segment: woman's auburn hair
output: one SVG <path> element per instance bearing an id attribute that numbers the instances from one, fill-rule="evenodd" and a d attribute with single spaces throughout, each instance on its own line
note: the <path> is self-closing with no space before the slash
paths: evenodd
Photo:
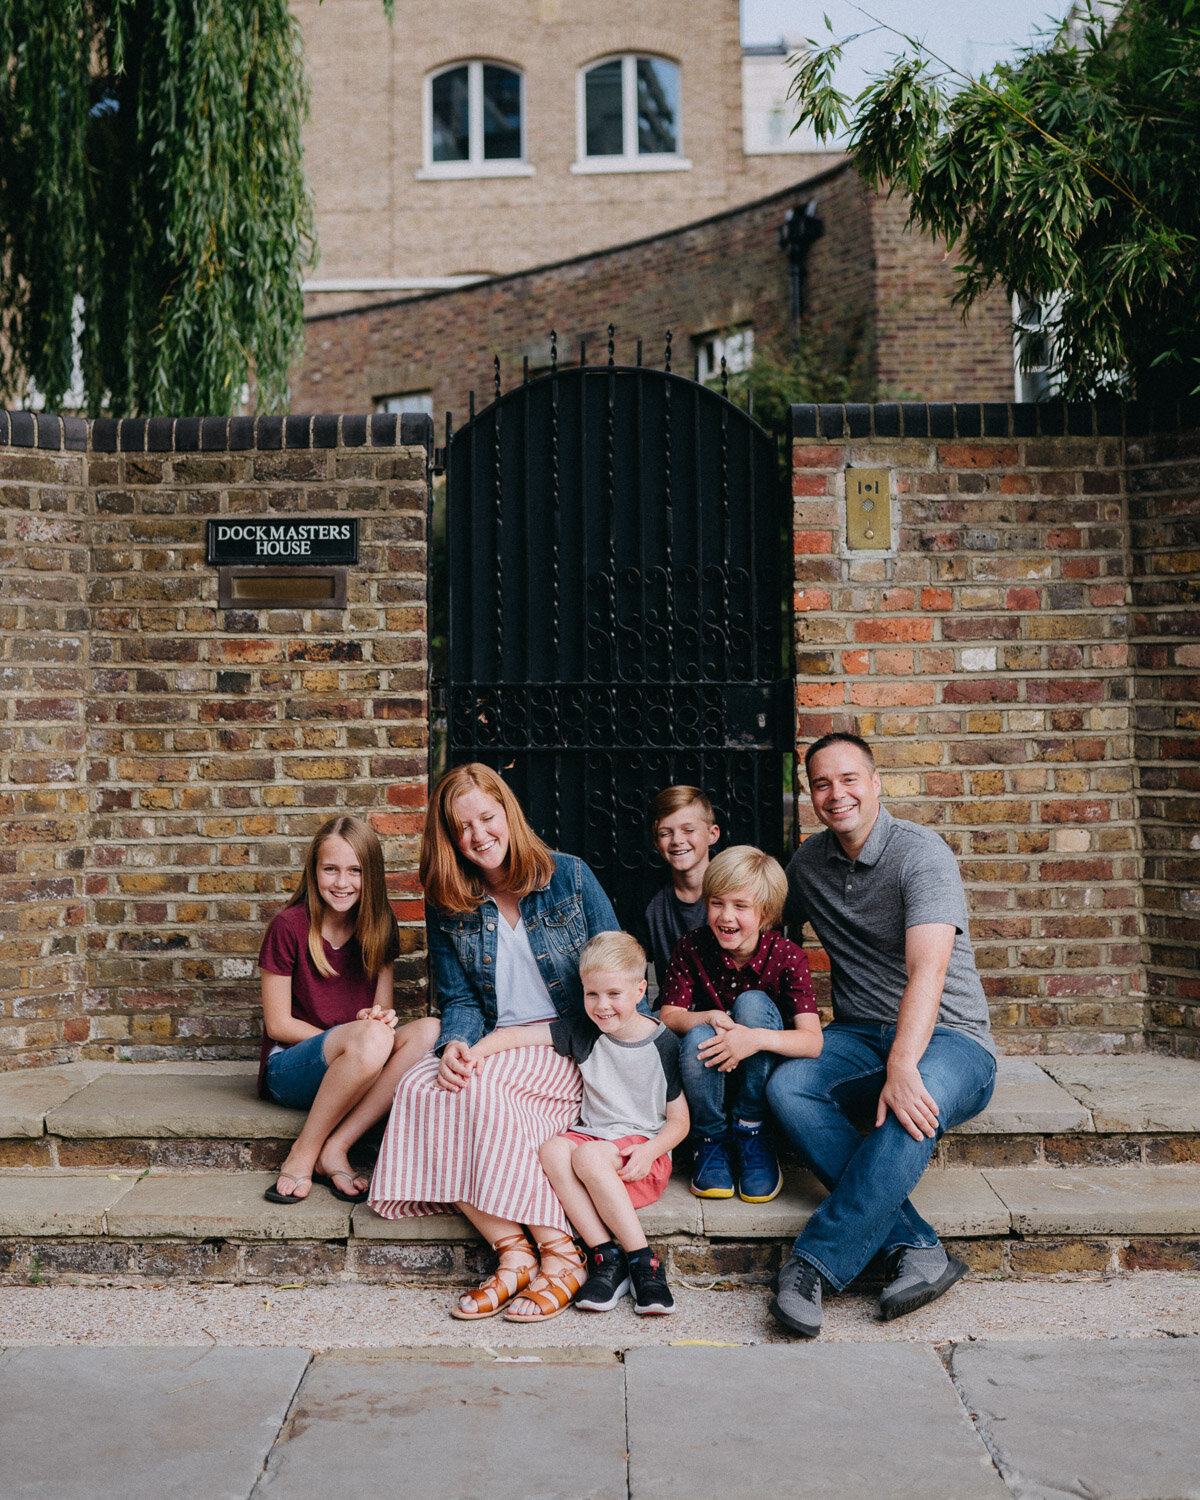
<path id="1" fill-rule="evenodd" d="M 319 891 L 316 873 L 322 845 L 331 837 L 340 837 L 352 847 L 362 873 L 360 896 L 355 908 L 354 939 L 358 942 L 364 971 L 372 980 L 395 955 L 395 918 L 388 901 L 382 849 L 378 837 L 366 822 L 354 816 L 343 815 L 329 819 L 318 829 L 310 844 L 298 886 L 287 907 L 306 904 L 308 916 L 308 950 L 314 966 L 323 977 L 330 978 L 337 972 L 325 956 L 321 933 L 325 906 Z"/>
<path id="2" fill-rule="evenodd" d="M 454 809 L 461 795 L 474 788 L 500 802 L 507 819 L 509 842 L 504 889 L 518 899 L 546 885 L 555 871 L 554 856 L 542 839 L 533 831 L 515 794 L 494 770 L 482 763 L 469 763 L 448 770 L 436 784 L 430 798 L 423 834 L 419 875 L 426 898 L 438 909 L 455 915 L 477 910 L 490 891 L 480 871 L 458 848 L 463 827 Z"/>

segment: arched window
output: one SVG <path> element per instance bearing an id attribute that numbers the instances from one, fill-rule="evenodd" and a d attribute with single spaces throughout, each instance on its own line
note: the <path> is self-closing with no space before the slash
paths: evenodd
<path id="1" fill-rule="evenodd" d="M 473 59 L 445 68 L 426 76 L 426 142 L 424 170 L 417 175 L 432 177 L 464 177 L 488 175 L 530 175 L 533 169 L 524 161 L 524 121 L 523 76 L 518 70 L 499 63 Z"/>
<path id="2" fill-rule="evenodd" d="M 573 171 L 653 170 L 688 168 L 692 164 L 682 157 L 679 65 L 659 57 L 629 54 L 601 60 L 581 70 L 579 89 L 579 157 Z"/>

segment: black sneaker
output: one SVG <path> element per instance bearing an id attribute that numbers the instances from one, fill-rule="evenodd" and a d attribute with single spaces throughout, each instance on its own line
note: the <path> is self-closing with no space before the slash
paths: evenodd
<path id="1" fill-rule="evenodd" d="M 803 1259 L 792 1256 L 781 1266 L 776 1279 L 776 1294 L 768 1309 L 778 1322 L 788 1330 L 809 1338 L 819 1335 L 822 1322 L 822 1279 L 816 1268 Z"/>
<path id="2" fill-rule="evenodd" d="M 647 1256 L 629 1259 L 629 1272 L 633 1285 L 635 1314 L 643 1315 L 662 1315 L 671 1313 L 674 1309 L 674 1300 L 664 1275 L 658 1255 L 652 1252 Z"/>
<path id="3" fill-rule="evenodd" d="M 624 1253 L 616 1243 L 610 1240 L 597 1246 L 588 1248 L 586 1252 L 589 1276 L 573 1304 L 579 1309 L 592 1312 L 610 1311 L 622 1297 L 630 1291 L 630 1280 Z"/>

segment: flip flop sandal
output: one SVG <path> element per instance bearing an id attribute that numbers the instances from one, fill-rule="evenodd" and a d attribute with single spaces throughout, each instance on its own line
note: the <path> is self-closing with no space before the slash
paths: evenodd
<path id="1" fill-rule="evenodd" d="M 327 1174 L 314 1171 L 312 1181 L 326 1187 L 335 1198 L 341 1201 L 354 1204 L 366 1202 L 370 1188 L 347 1192 L 337 1186 L 337 1178 L 345 1179 L 352 1183 L 358 1174 L 350 1171 L 337 1171 Z"/>
<path id="2" fill-rule="evenodd" d="M 298 1195 L 294 1192 L 289 1194 L 279 1192 L 278 1183 L 284 1180 L 292 1181 L 295 1188 L 304 1183 L 308 1183 L 311 1189 L 313 1179 L 306 1176 L 296 1176 L 282 1171 L 277 1177 L 276 1184 L 269 1187 L 264 1191 L 264 1198 L 269 1202 L 286 1205 L 290 1205 L 303 1202 L 309 1195 Z"/>
<path id="3" fill-rule="evenodd" d="M 543 1259 L 549 1254 L 566 1260 L 571 1253 L 579 1257 L 577 1266 L 555 1273 L 539 1272 L 538 1276 L 525 1290 L 522 1295 L 535 1303 L 539 1312 L 532 1314 L 523 1314 L 511 1309 L 505 1313 L 505 1320 L 517 1323 L 532 1323 L 545 1321 L 558 1316 L 568 1308 L 587 1278 L 586 1262 L 571 1236 L 563 1236 L 555 1240 L 543 1242 L 540 1247 Z"/>
<path id="4" fill-rule="evenodd" d="M 538 1267 L 538 1259 L 523 1232 L 500 1238 L 492 1247 L 499 1255 L 522 1248 L 529 1255 L 531 1264 L 526 1267 L 501 1266 L 477 1288 L 462 1294 L 463 1298 L 469 1297 L 476 1302 L 476 1310 L 468 1310 L 459 1304 L 450 1308 L 450 1316 L 460 1320 L 476 1320 L 495 1316 L 514 1297 L 524 1292 L 529 1286 Z M 501 1275 L 513 1278 L 515 1285 L 511 1289 Z"/>

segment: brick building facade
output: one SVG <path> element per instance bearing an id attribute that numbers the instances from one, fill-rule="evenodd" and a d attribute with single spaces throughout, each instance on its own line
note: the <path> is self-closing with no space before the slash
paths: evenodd
<path id="1" fill-rule="evenodd" d="M 359 810 L 380 830 L 404 942 L 399 991 L 411 1011 L 425 1005 L 423 939 L 415 860 L 427 778 L 425 530 L 429 430 L 388 416 L 92 422 L 0 413 L 0 621 L 4 630 L 0 677 L 0 1069 L 90 1057 L 235 1057 L 255 1052 L 259 1013 L 255 955 L 264 925 L 289 895 L 311 831 L 332 812 Z M 961 860 L 983 979 L 1002 1044 L 1015 1051 L 1124 1051 L 1149 1046 L 1200 1056 L 1200 856 L 1197 852 L 1200 623 L 1195 607 L 1200 410 L 913 403 L 793 408 L 794 619 L 797 743 L 835 727 L 856 727 L 876 744 L 890 807 L 941 831 Z M 342 607 L 224 604 L 203 546 L 208 517 L 357 516 L 362 548 Z M 888 472 L 893 545 L 881 551 L 847 546 L 846 474 L 863 466 Z"/>
<path id="2" fill-rule="evenodd" d="M 861 393 L 920 399 L 1009 400 L 1014 387 L 1008 301 L 999 293 L 982 301 L 966 323 L 951 304 L 953 269 L 943 246 L 907 231 L 904 199 L 869 192 L 849 164 L 838 165 L 763 199 L 663 234 L 472 286 L 309 319 L 303 361 L 292 379 L 293 410 L 368 410 L 389 392 L 429 392 L 438 422 L 447 409 L 461 422 L 470 390 L 491 397 L 494 355 L 499 354 L 504 386 L 520 378 L 525 359 L 534 370 L 549 365 L 549 331 L 557 330 L 561 359 L 575 362 L 583 338 L 593 360 L 606 358 L 607 325 L 616 325 L 618 363 L 633 363 L 639 338 L 647 363 L 661 364 L 664 333 L 672 331 L 674 367 L 690 371 L 694 355 L 716 336 L 751 329 L 758 350 L 784 339 L 792 327 L 789 261 L 778 239 L 786 213 L 813 202 L 824 229 L 809 251 L 803 290 L 806 321 L 827 350 L 831 368 L 851 370 Z"/>
<path id="3" fill-rule="evenodd" d="M 579 0 L 458 0 L 448 7 L 402 6 L 389 27 L 380 0 L 293 0 L 301 24 L 312 91 L 311 117 L 304 133 L 306 167 L 314 192 L 320 261 L 313 275 L 320 286 L 339 280 L 408 282 L 463 273 L 503 274 L 620 243 L 630 232 L 652 235 L 769 193 L 830 158 L 809 138 L 807 152 L 756 151 L 745 144 L 739 0 L 659 0 L 653 7 L 617 0 L 596 8 Z M 612 155 L 593 154 L 586 133 L 588 69 L 623 56 L 663 64 L 675 94 L 659 104 L 667 136 Z M 314 312 L 362 300 L 361 293 L 322 291 L 309 296 Z M 644 119 L 655 103 L 648 88 L 639 99 Z M 433 90 L 439 76 L 448 96 L 435 105 Z"/>
<path id="4" fill-rule="evenodd" d="M 1189 576 L 1197 569 L 1197 417 L 1140 408 L 891 405 L 793 409 L 796 693 L 798 743 L 836 728 L 855 729 L 874 742 L 890 809 L 938 829 L 959 857 L 971 909 L 976 952 L 998 1037 L 1009 1051 L 1124 1051 L 1144 1044 L 1200 1056 L 1197 817 L 1197 621 Z M 846 543 L 846 479 L 857 468 L 885 469 L 890 474 L 893 544 L 888 552 L 852 551 Z"/>
<path id="5" fill-rule="evenodd" d="M 424 1003 L 423 913 L 415 881 L 417 840 L 426 795 L 425 432 L 396 447 L 396 418 L 97 421 L 0 413 L 4 516 L 0 706 L 0 925 L 5 953 L 0 986 L 0 1067 L 94 1057 L 231 1056 L 255 1049 L 260 1020 L 256 955 L 264 926 L 292 892 L 311 833 L 329 816 L 350 811 L 369 817 L 382 839 L 403 941 L 397 988 L 411 1007 Z M 348 571 L 345 608 L 221 607 L 217 571 L 204 561 L 208 517 L 355 516 L 360 524 L 360 563 Z"/>

